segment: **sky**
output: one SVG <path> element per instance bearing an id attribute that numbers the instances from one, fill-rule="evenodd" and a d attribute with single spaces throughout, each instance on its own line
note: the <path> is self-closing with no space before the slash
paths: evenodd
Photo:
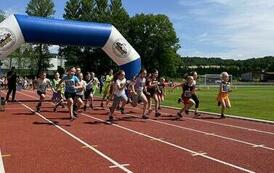
<path id="1" fill-rule="evenodd" d="M 123 0 L 123 4 L 130 16 L 141 13 L 163 14 L 167 15 L 172 22 L 175 30 L 180 41 L 181 49 L 177 52 L 183 56 L 219 57 L 230 59 L 244 59 L 274 55 L 274 0 Z M 24 14 L 26 6 L 29 0 L 0 0 L 0 9 L 9 14 L 17 13 Z M 55 4 L 55 18 L 62 18 L 64 11 L 66 0 L 53 0 Z M 56 50 L 56 45 L 51 48 Z"/>

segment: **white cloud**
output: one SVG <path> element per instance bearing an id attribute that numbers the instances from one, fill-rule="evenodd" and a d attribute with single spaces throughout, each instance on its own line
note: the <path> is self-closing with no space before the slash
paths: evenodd
<path id="1" fill-rule="evenodd" d="M 219 56 L 229 58 L 248 58 L 261 56 L 274 55 L 274 9 L 273 11 L 274 4 L 274 0 L 262 0 L 258 1 L 244 0 L 207 0 L 201 1 L 197 0 L 194 4 L 193 1 L 188 4 L 188 9 L 183 10 L 182 15 L 190 15 L 189 18 L 193 17 L 192 21 L 194 26 L 200 26 L 200 34 L 193 37 L 193 42 L 198 42 L 199 47 L 194 47 L 185 51 L 182 50 L 184 56 L 184 51 L 194 56 L 198 52 L 204 56 Z M 184 0 L 181 0 L 180 3 L 184 8 L 189 1 Z M 183 33 L 183 35 L 193 35 L 189 32 L 187 33 Z M 185 18 L 181 17 L 181 24 Z M 217 47 L 213 51 L 211 47 Z M 184 37 L 180 40 L 184 41 Z M 220 11 L 221 8 L 224 11 Z M 184 44 L 188 44 L 185 41 Z M 192 45 L 188 45 L 189 48 Z M 189 41 L 190 36 L 188 36 Z"/>

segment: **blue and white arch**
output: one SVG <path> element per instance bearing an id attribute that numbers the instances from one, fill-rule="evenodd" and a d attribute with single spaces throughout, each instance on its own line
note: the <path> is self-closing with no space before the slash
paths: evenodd
<path id="1" fill-rule="evenodd" d="M 29 43 L 36 43 L 61 45 L 89 46 L 102 48 L 110 58 L 126 72 L 126 78 L 131 78 L 139 72 L 141 67 L 141 60 L 139 55 L 136 51 L 120 33 L 113 25 L 108 24 L 84 22 L 66 20 L 47 18 L 36 17 L 23 15 L 11 15 L 0 24 L 0 58 L 2 59 L 6 57 L 26 42 Z"/>

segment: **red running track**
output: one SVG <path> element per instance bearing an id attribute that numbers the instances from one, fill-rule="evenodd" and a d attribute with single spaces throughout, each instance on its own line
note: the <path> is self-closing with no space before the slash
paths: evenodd
<path id="1" fill-rule="evenodd" d="M 217 119 L 208 115 L 202 115 L 200 119 L 194 119 L 189 116 L 178 120 L 175 116 L 176 110 L 168 109 L 162 109 L 163 116 L 146 120 L 140 119 L 141 109 L 128 107 L 126 109 L 129 114 L 125 115 L 115 112 L 116 122 L 112 125 L 105 124 L 107 110 L 99 108 L 99 101 L 95 102 L 96 108 L 81 114 L 79 119 L 72 122 L 68 119 L 68 114 L 66 108 L 56 113 L 52 111 L 52 104 L 48 102 L 44 103 L 40 115 L 31 112 L 35 107 L 36 102 L 23 102 L 25 100 L 34 101 L 37 97 L 33 91 L 22 91 L 17 94 L 17 100 L 22 100 L 22 102 L 8 103 L 6 112 L 0 112 L 0 147 L 3 157 L 4 168 L 7 173 L 20 172 L 158 172 L 248 172 L 274 172 L 274 125 L 227 118 L 223 119 Z"/>

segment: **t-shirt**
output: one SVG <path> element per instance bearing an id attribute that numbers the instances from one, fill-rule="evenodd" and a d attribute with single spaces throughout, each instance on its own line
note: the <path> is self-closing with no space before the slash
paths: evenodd
<path id="1" fill-rule="evenodd" d="M 190 98 L 192 95 L 192 91 L 195 90 L 195 86 L 193 85 L 188 85 L 188 83 L 184 83 L 182 87 L 183 89 L 183 97 Z"/>
<path id="2" fill-rule="evenodd" d="M 230 84 L 231 83 L 222 81 L 220 85 L 220 87 L 222 87 L 223 92 L 227 93 L 228 91 L 229 93 L 230 88 Z"/>
<path id="3" fill-rule="evenodd" d="M 137 77 L 135 84 L 135 90 L 138 91 L 143 91 L 144 88 L 146 84 L 146 78 Z"/>
<path id="4" fill-rule="evenodd" d="M 55 80 L 57 79 L 53 79 L 52 83 L 52 87 L 57 91 L 61 91 L 59 92 L 64 93 L 65 87 L 63 82 L 57 89 L 57 86 L 61 80 L 62 79 Z"/>
<path id="5" fill-rule="evenodd" d="M 7 74 L 8 85 L 13 85 L 11 84 L 15 85 L 17 80 L 17 76 L 15 71 L 9 71 Z"/>
<path id="6" fill-rule="evenodd" d="M 117 79 L 114 86 L 115 86 L 114 89 L 115 87 L 114 94 L 115 95 L 119 97 L 123 95 L 125 95 L 125 88 L 124 88 L 121 90 L 118 89 L 118 86 L 122 86 L 120 85 L 125 86 L 126 84 L 126 79 L 125 78 L 122 80 Z"/>
<path id="7" fill-rule="evenodd" d="M 81 96 L 85 94 L 84 93 L 86 89 L 86 81 L 82 80 L 78 82 L 82 85 L 83 89 L 77 89 L 77 93 L 76 94 Z"/>
<path id="8" fill-rule="evenodd" d="M 97 77 L 94 77 L 94 78 L 88 81 L 85 82 L 87 83 L 86 88 L 88 90 L 92 89 L 95 90 L 97 88 L 99 81 Z"/>
<path id="9" fill-rule="evenodd" d="M 37 81 L 37 85 L 38 83 L 37 87 L 38 85 L 37 90 L 37 91 L 44 92 L 46 92 L 47 87 L 51 85 L 50 80 L 48 78 L 42 79 L 39 78 Z"/>
<path id="10" fill-rule="evenodd" d="M 77 78 L 75 75 L 71 76 L 66 76 L 68 75 L 64 76 L 62 80 L 64 81 L 65 85 L 65 92 L 72 93 L 76 93 L 76 89 L 75 88 L 76 84 L 80 83 L 79 82 L 78 76 Z"/>

